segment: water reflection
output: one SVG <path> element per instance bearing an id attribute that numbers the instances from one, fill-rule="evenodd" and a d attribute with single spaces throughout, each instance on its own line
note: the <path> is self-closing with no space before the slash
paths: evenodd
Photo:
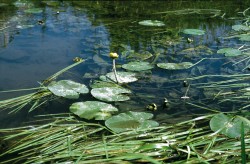
<path id="1" fill-rule="evenodd" d="M 248 1 L 243 1 L 239 4 L 229 1 L 226 6 L 223 1 L 214 2 L 170 1 L 166 2 L 154 1 L 149 2 L 137 1 L 117 1 L 113 2 L 103 1 L 56 1 L 58 4 L 52 4 L 48 2 L 32 1 L 18 0 L 20 1 L 2 1 L 7 4 L 0 7 L 0 90 L 4 90 L 35 87 L 39 85 L 38 83 L 59 70 L 73 63 L 72 59 L 77 56 L 86 59 L 85 63 L 79 67 L 75 68 L 70 72 L 63 75 L 70 79 L 76 79 L 86 84 L 104 74 L 111 71 L 111 62 L 108 56 L 110 51 L 118 52 L 122 56 L 117 60 L 118 65 L 137 59 L 131 58 L 127 58 L 128 52 L 150 52 L 154 57 L 148 59 L 149 62 L 179 62 L 186 61 L 197 62 L 200 58 L 213 57 L 218 57 L 216 51 L 223 46 L 237 47 L 238 42 L 227 40 L 221 40 L 220 37 L 226 35 L 231 29 L 231 25 L 236 22 L 233 20 L 227 20 L 221 17 L 225 12 L 228 17 L 236 15 L 238 11 L 243 11 Z M 171 79 L 183 79 L 198 75 L 211 74 L 218 74 L 222 71 L 230 73 L 238 73 L 231 68 L 226 68 L 222 67 L 226 60 L 222 60 L 206 61 L 194 68 L 183 71 L 167 71 L 156 68 L 152 71 L 140 73 L 140 82 L 130 85 L 130 87 L 135 93 L 132 97 L 132 101 L 128 104 L 117 103 L 124 110 L 145 110 L 143 107 L 152 102 L 161 104 L 165 96 L 172 101 L 172 107 L 179 110 L 184 109 L 186 104 L 180 98 L 186 93 L 186 88 L 182 86 L 182 81 L 171 81 Z M 202 14 L 198 13 L 186 14 L 166 14 L 166 11 L 175 10 L 185 10 L 189 8 L 214 9 L 219 10 L 219 14 L 210 13 Z M 206 30 L 206 35 L 192 38 L 192 44 L 188 43 L 184 34 L 180 33 L 184 28 L 194 28 Z M 189 90 L 189 95 L 191 100 L 200 101 L 204 100 L 209 93 L 192 86 Z M 138 24 L 138 21 L 152 19 L 164 21 L 167 26 L 161 27 L 145 27 Z M 42 13 L 28 13 L 24 10 L 38 8 L 42 9 Z M 12 94 L 0 94 L 0 99 L 9 98 L 15 96 Z M 203 79 L 195 81 L 200 83 L 209 82 Z M 156 54 L 159 54 L 156 59 Z"/>

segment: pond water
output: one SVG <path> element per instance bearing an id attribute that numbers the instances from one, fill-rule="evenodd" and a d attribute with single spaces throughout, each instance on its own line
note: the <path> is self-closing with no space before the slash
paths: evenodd
<path id="1" fill-rule="evenodd" d="M 198 106 L 226 111 L 236 110 L 243 107 L 247 108 L 247 96 L 242 100 L 238 100 L 234 97 L 241 94 L 235 92 L 249 85 L 247 75 L 241 76 L 237 79 L 230 76 L 241 74 L 248 74 L 248 60 L 241 61 L 247 57 L 249 42 L 240 40 L 236 37 L 226 38 L 233 35 L 232 25 L 241 24 L 249 17 L 240 13 L 249 7 L 249 1 L 230 1 L 226 3 L 222 1 L 211 2 L 195 1 L 111 1 L 45 1 L 19 0 L 15 1 L 1 0 L 0 9 L 0 91 L 37 87 L 44 80 L 51 75 L 73 63 L 73 58 L 78 57 L 85 59 L 86 61 L 62 75 L 58 79 L 70 79 L 88 85 L 101 76 L 112 71 L 112 61 L 109 57 L 109 52 L 117 52 L 120 56 L 116 61 L 118 71 L 124 70 L 121 65 L 133 61 L 146 61 L 153 64 L 154 68 L 148 71 L 142 71 L 138 73 L 139 81 L 126 85 L 132 92 L 130 101 L 114 103 L 121 111 L 146 111 L 146 106 L 155 102 L 159 109 L 155 112 L 156 120 L 174 122 L 177 114 L 181 120 L 188 115 L 198 114 L 205 111 Z M 61 102 L 47 104 L 30 114 L 25 111 L 10 115 L 3 111 L 0 118 L 2 127 L 17 126 L 20 122 L 29 120 L 34 114 L 44 114 L 62 112 L 67 112 L 69 106 L 73 101 Z M 178 70 L 167 70 L 156 67 L 157 63 L 179 63 L 186 62 L 197 63 L 192 68 Z M 229 47 L 237 49 L 242 48 L 246 54 L 238 57 L 229 57 L 216 52 L 220 49 Z M 29 92 L 13 92 L 9 93 L 0 93 L 0 100 L 11 98 L 22 95 Z M 165 24 L 164 26 L 145 26 L 138 23 L 144 20 L 157 20 Z M 204 35 L 188 35 L 183 33 L 183 29 L 198 29 L 206 31 Z M 171 103 L 168 109 L 163 109 L 164 97 Z M 79 99 L 84 100 L 94 100 L 90 94 Z M 141 56 L 135 53 L 146 54 Z"/>

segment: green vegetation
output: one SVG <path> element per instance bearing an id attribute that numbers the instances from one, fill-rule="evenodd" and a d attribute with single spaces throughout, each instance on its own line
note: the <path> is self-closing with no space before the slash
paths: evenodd
<path id="1" fill-rule="evenodd" d="M 241 12 L 241 24 L 232 25 L 232 30 L 225 36 L 221 36 L 220 41 L 227 41 L 231 39 L 238 39 L 243 42 L 234 47 L 223 44 L 216 50 L 200 44 L 203 36 L 209 37 L 209 31 L 196 27 L 196 20 L 190 27 L 171 25 L 168 30 L 167 17 L 179 17 L 183 15 L 201 15 L 211 19 L 215 18 L 224 19 L 225 15 L 218 9 L 195 9 L 181 9 L 181 4 L 172 11 L 159 11 L 152 13 L 145 12 L 145 16 L 150 15 L 159 16 L 160 21 L 150 18 L 142 19 L 138 16 L 136 21 L 131 22 L 133 12 L 128 13 L 129 7 L 141 2 L 115 2 L 110 8 L 117 11 L 114 16 L 120 16 L 127 13 L 131 17 L 120 22 L 103 22 L 109 29 L 111 35 L 116 35 L 111 43 L 111 50 L 118 50 L 121 56 L 114 52 L 109 54 L 111 64 L 107 64 L 112 72 L 101 74 L 89 85 L 67 79 L 57 80 L 62 74 L 68 72 L 71 68 L 85 64 L 84 60 L 78 57 L 74 59 L 75 63 L 61 70 L 40 83 L 40 87 L 7 91 L 0 92 L 35 91 L 29 94 L 18 97 L 0 101 L 0 111 L 7 110 L 11 112 L 24 112 L 27 107 L 31 113 L 38 109 L 48 102 L 59 100 L 63 102 L 68 99 L 72 100 L 67 113 L 39 115 L 36 120 L 27 126 L 5 129 L 0 129 L 0 134 L 4 137 L 0 137 L 0 161 L 4 163 L 124 163 L 246 163 L 250 160 L 248 154 L 250 154 L 250 112 L 246 109 L 250 108 L 249 97 L 250 93 L 249 74 L 245 73 L 238 73 L 249 68 L 249 53 L 250 47 L 246 44 L 249 39 L 249 22 L 248 8 Z M 105 6 L 111 3 L 103 2 L 68 1 L 80 9 L 87 5 L 99 15 L 109 15 L 111 10 Z M 158 85 L 163 84 L 158 91 L 163 92 L 167 87 L 172 89 L 165 93 L 164 105 L 153 102 L 159 99 L 157 91 L 154 87 L 154 94 L 141 96 L 134 91 L 139 88 L 143 90 L 152 88 L 147 84 L 153 81 Z M 219 74 L 211 74 L 205 71 L 211 65 L 214 60 L 219 60 L 225 65 L 231 65 L 226 69 L 245 63 L 237 68 L 237 73 L 235 70 L 223 71 Z M 124 109 L 120 103 L 124 101 L 128 104 L 133 97 L 137 101 L 144 98 L 150 100 L 147 111 L 145 107 L 141 107 L 133 112 L 134 108 Z M 139 30 L 149 34 L 140 36 L 146 38 L 143 42 L 131 42 Z M 29 14 L 38 14 L 43 11 L 32 5 L 25 12 Z M 119 28 L 124 26 L 124 22 L 130 22 L 125 25 L 134 25 L 130 32 L 123 33 Z M 178 53 L 174 52 L 175 56 L 171 56 L 166 51 L 177 45 L 181 45 Z M 43 5 L 56 8 L 61 4 L 47 1 L 42 1 Z M 146 47 L 147 36 L 149 41 L 151 53 L 146 50 L 137 51 Z M 158 69 L 164 73 L 163 79 L 159 77 L 154 73 Z M 138 10 L 146 9 L 147 3 L 138 6 Z M 173 83 L 182 83 L 182 87 L 171 87 Z M 116 62 L 120 57 L 124 59 L 119 67 Z M 118 3 L 125 3 L 123 12 Z M 126 38 L 132 46 L 124 45 Z M 127 36 L 116 42 L 116 39 L 123 35 Z M 26 5 L 23 1 L 14 5 Z M 176 117 L 186 117 L 176 121 Z M 200 109 L 201 113 L 193 110 Z M 224 102 L 229 105 L 223 107 Z M 98 18 L 93 23 L 98 23 Z M 141 44 L 141 48 L 135 47 Z M 196 101 L 193 97 L 199 97 Z M 170 6 L 176 3 L 171 2 Z M 117 25 L 116 29 L 112 25 Z M 188 75 L 185 71 L 190 71 Z M 174 113 L 169 112 L 174 109 Z"/>

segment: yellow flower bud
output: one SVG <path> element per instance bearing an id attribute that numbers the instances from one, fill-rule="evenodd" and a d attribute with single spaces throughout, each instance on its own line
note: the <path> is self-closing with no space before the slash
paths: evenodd
<path id="1" fill-rule="evenodd" d="M 119 57 L 120 56 L 116 53 L 112 53 L 112 52 L 109 54 L 110 58 L 115 59 Z"/>

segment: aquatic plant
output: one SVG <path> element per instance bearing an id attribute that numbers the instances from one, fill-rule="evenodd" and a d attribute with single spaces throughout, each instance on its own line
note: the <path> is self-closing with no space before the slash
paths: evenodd
<path id="1" fill-rule="evenodd" d="M 196 63 L 173 59 L 173 62 L 157 62 L 161 53 L 156 45 L 155 50 L 155 59 L 151 63 L 147 61 L 131 61 L 122 65 L 122 69 L 133 72 L 116 71 L 116 65 L 115 60 L 120 56 L 116 53 L 109 53 L 113 63 L 113 71 L 99 77 L 101 81 L 95 80 L 91 85 L 91 95 L 100 101 L 87 101 L 74 102 L 69 108 L 70 113 L 66 114 L 48 115 L 43 116 L 45 123 L 41 125 L 34 123 L 24 127 L 5 129 L 0 130 L 3 136 L 0 141 L 8 145 L 1 150 L 0 158 L 3 163 L 90 163 L 159 163 L 163 162 L 170 163 L 221 163 L 225 162 L 232 163 L 246 163 L 250 148 L 250 140 L 249 133 L 250 129 L 249 112 L 243 110 L 249 107 L 249 84 L 245 81 L 249 80 L 249 74 L 224 74 L 218 75 L 208 74 L 204 75 L 198 65 L 206 59 L 210 60 L 222 58 L 201 58 L 196 51 L 199 47 L 202 53 L 205 48 L 210 55 L 211 50 L 201 46 L 186 49 L 181 52 L 194 51 L 200 59 Z M 125 83 L 134 82 L 143 77 L 145 71 L 152 70 L 155 64 L 166 72 L 171 69 L 175 77 L 178 70 L 192 68 L 193 73 L 197 68 L 201 75 L 189 74 L 192 76 L 178 76 L 181 78 L 165 78 L 166 82 L 182 82 L 183 87 L 180 93 L 169 101 L 165 98 L 164 103 L 174 104 L 174 110 L 178 110 L 179 105 L 188 105 L 195 109 L 199 108 L 210 112 L 202 115 L 196 115 L 189 111 L 192 119 L 174 124 L 168 124 L 166 119 L 159 124 L 154 117 L 159 108 L 154 102 L 150 102 L 151 113 L 130 111 L 111 116 L 123 108 L 118 108 L 116 103 L 108 104 L 101 101 L 111 102 L 126 101 L 132 97 L 132 91 Z M 0 101 L 0 108 L 5 109 L 10 108 L 15 113 L 31 103 L 30 112 L 45 103 L 60 97 L 74 99 L 78 99 L 80 94 L 86 94 L 90 91 L 86 85 L 69 80 L 56 81 L 56 77 L 84 61 L 80 58 L 76 58 L 74 64 L 62 70 L 40 83 L 40 87 L 36 88 L 17 90 L 37 90 L 37 92 L 12 99 Z M 239 102 L 241 107 L 232 112 L 222 112 L 221 108 L 208 107 L 202 102 L 210 100 L 218 100 L 217 105 L 226 102 Z M 228 57 L 232 60 L 241 55 L 246 55 L 248 48 L 242 49 L 244 45 L 239 48 L 222 48 L 217 51 L 217 55 Z M 163 14 L 208 14 L 212 17 L 221 15 L 220 10 L 189 9 L 167 12 Z M 231 28 L 238 33 L 232 36 L 244 41 L 249 41 L 249 35 L 240 33 L 248 31 L 248 26 L 235 25 Z M 189 95 L 195 94 L 196 88 L 202 89 L 206 99 L 199 99 L 196 104 L 190 101 Z M 148 53 L 143 54 L 137 58 L 130 57 L 136 54 L 129 49 L 129 55 L 125 55 L 127 59 L 142 60 L 150 59 L 153 55 Z M 189 35 L 206 35 L 205 31 L 197 29 L 183 29 L 183 33 Z M 164 26 L 164 22 L 147 20 L 138 24 L 146 26 Z M 188 47 L 196 41 L 188 38 Z M 246 57 L 235 63 L 240 63 L 250 58 Z M 28 9 L 27 13 L 32 13 L 32 9 Z M 197 80 L 206 78 L 206 82 Z M 54 5 L 47 2 L 42 2 L 48 5 Z M 172 103 L 173 99 L 177 101 Z M 98 120 L 98 123 L 92 120 Z M 153 78 L 150 80 L 158 80 Z"/>
<path id="2" fill-rule="evenodd" d="M 34 110 L 44 104 L 52 100 L 56 99 L 60 97 L 73 98 L 77 98 L 79 97 L 79 93 L 87 93 L 88 89 L 82 84 L 77 83 L 67 80 L 57 82 L 53 82 L 56 78 L 70 69 L 82 63 L 85 60 L 81 60 L 59 71 L 48 78 L 42 82 L 41 82 L 39 87 L 35 88 L 22 89 L 5 91 L 1 91 L 2 93 L 11 92 L 31 91 L 35 92 L 31 93 L 21 96 L 18 97 L 0 101 L 0 110 L 4 110 L 9 109 L 11 110 L 10 113 L 17 112 L 26 107 L 28 107 L 30 112 Z"/>
<path id="3" fill-rule="evenodd" d="M 157 127 L 153 126 L 147 128 L 147 130 L 138 128 L 136 131 L 127 129 L 128 126 L 133 127 L 133 120 L 128 124 L 122 123 L 123 117 L 119 115 L 107 121 L 106 125 L 115 131 L 111 131 L 101 124 L 95 123 L 90 123 L 77 119 L 73 116 L 60 114 L 58 115 L 39 116 L 42 118 L 47 119 L 51 117 L 51 122 L 43 125 L 38 125 L 9 129 L 4 129 L 0 130 L 5 136 L 4 140 L 7 146 L 0 156 L 2 163 L 14 162 L 29 163 L 63 162 L 78 163 L 113 163 L 130 162 L 143 163 L 147 162 L 154 163 L 168 162 L 175 163 L 184 163 L 182 162 L 196 163 L 221 162 L 226 161 L 230 163 L 240 163 L 242 160 L 241 156 L 242 142 L 235 138 L 229 138 L 216 132 L 211 131 L 208 125 L 210 119 L 217 116 L 213 114 L 197 117 L 188 121 L 181 122 L 174 125 L 161 125 Z M 250 146 L 250 135 L 244 135 L 244 142 L 245 154 L 249 154 Z M 123 124 L 116 127 L 115 118 L 122 117 L 116 120 Z M 9 155 L 13 155 L 18 153 L 18 156 L 13 156 L 9 159 L 3 158 Z M 127 130 L 124 132 L 118 130 L 119 127 Z"/>

